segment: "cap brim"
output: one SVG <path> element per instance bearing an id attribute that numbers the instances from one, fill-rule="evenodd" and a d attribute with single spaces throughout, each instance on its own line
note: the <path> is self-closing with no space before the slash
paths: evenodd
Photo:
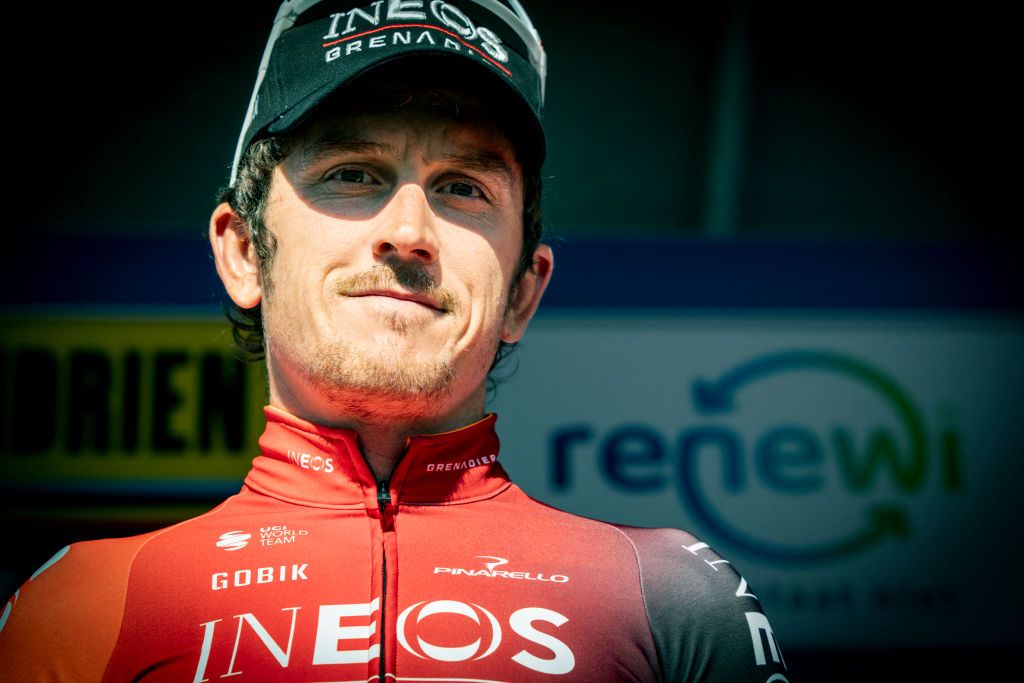
<path id="1" fill-rule="evenodd" d="M 517 137 L 530 144 L 529 157 L 538 164 L 542 163 L 546 155 L 546 141 L 543 128 L 533 107 L 513 85 L 492 72 L 490 67 L 440 49 L 420 48 L 387 56 L 357 69 L 341 73 L 334 83 L 321 87 L 302 99 L 275 120 L 267 127 L 266 132 L 273 135 L 294 131 L 310 118 L 321 104 L 337 95 L 342 97 L 345 90 L 359 83 L 384 67 L 394 67 L 396 63 L 427 58 L 440 61 L 453 70 L 451 74 L 453 82 L 458 82 L 459 70 L 466 69 L 486 78 L 477 80 L 478 88 L 485 92 L 474 92 L 488 107 L 490 111 L 501 111 L 505 126 L 514 125 L 519 129 Z M 481 80 L 489 85 L 484 88 L 479 88 Z"/>

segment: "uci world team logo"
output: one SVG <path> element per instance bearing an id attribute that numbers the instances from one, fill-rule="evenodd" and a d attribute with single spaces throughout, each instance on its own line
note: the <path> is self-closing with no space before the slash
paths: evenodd
<path id="1" fill-rule="evenodd" d="M 216 547 L 226 551 L 237 551 L 246 547 L 251 539 L 253 535 L 240 530 L 226 532 L 220 535 L 216 543 Z"/>
<path id="2" fill-rule="evenodd" d="M 915 532 L 916 525 L 964 488 L 962 445 L 949 406 L 931 406 L 927 417 L 915 395 L 883 367 L 849 354 L 814 349 L 783 350 L 745 359 L 713 376 L 696 377 L 678 393 L 684 407 L 676 430 L 632 421 L 602 430 L 590 425 L 569 425 L 554 431 L 550 443 L 552 483 L 556 489 L 569 489 L 581 462 L 590 460 L 613 489 L 640 494 L 654 494 L 673 489 L 682 508 L 698 527 L 691 530 L 724 549 L 728 547 L 759 559 L 784 564 L 820 562 L 849 557 L 889 543 L 900 543 Z"/>

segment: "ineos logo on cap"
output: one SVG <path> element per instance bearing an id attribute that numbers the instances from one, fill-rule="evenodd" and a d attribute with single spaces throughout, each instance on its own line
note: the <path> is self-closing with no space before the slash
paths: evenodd
<path id="1" fill-rule="evenodd" d="M 441 46 L 461 52 L 464 48 L 494 65 L 508 76 L 513 74 L 503 65 L 509 62 L 509 54 L 498 35 L 487 27 L 477 25 L 457 7 L 442 0 L 432 0 L 428 5 L 421 0 L 412 0 L 402 5 L 390 3 L 382 14 L 382 1 L 375 2 L 367 7 L 331 14 L 329 28 L 322 38 L 324 48 L 330 48 L 326 54 L 326 61 L 331 62 L 342 56 L 371 49 L 416 44 L 428 44 L 433 47 Z"/>

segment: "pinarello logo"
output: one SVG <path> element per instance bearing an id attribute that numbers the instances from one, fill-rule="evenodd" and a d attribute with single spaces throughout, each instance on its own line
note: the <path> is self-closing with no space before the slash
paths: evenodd
<path id="1" fill-rule="evenodd" d="M 229 551 L 236 551 L 242 549 L 247 545 L 251 535 L 242 531 L 230 531 L 222 534 L 216 544 L 217 547 Z"/>
<path id="2" fill-rule="evenodd" d="M 569 581 L 569 577 L 565 575 L 549 575 L 527 571 L 519 571 L 497 568 L 510 564 L 508 559 L 496 556 L 474 556 L 478 559 L 483 560 L 484 568 L 439 567 L 435 566 L 433 573 L 438 574 L 459 575 L 479 577 L 542 581 L 546 582 L 565 583 Z"/>
<path id="3" fill-rule="evenodd" d="M 486 562 L 484 563 L 488 571 L 492 572 L 496 567 L 508 564 L 508 560 L 507 559 L 494 556 L 476 556 L 477 558 L 487 560 L 493 560 L 490 562 Z"/>

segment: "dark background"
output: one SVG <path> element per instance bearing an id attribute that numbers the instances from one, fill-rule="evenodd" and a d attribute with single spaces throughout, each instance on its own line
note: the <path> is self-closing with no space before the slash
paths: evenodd
<path id="1" fill-rule="evenodd" d="M 1010 66 L 1012 22 L 1006 9 L 982 5 L 770 3 L 605 3 L 536 0 L 526 5 L 545 42 L 549 63 L 546 122 L 550 157 L 545 169 L 545 226 L 557 249 L 598 259 L 594 284 L 614 261 L 600 252 L 643 239 L 723 256 L 722 268 L 739 268 L 729 254 L 770 254 L 781 263 L 810 246 L 824 248 L 837 263 L 848 253 L 869 264 L 876 254 L 883 268 L 898 269 L 904 252 L 942 289 L 936 300 L 969 291 L 959 306 L 1021 314 L 1017 211 L 1019 112 L 1009 95 L 1019 88 L 1019 72 Z M 276 1 L 155 4 L 126 3 L 115 11 L 89 3 L 47 3 L 46 18 L 7 28 L 7 245 L 1 257 L 5 311 L 27 304 L 88 302 L 106 244 L 174 244 L 203 237 L 218 189 L 224 183 Z M 1003 651 L 862 651 L 853 643 L 844 651 L 785 652 L 794 680 L 900 680 L 903 672 L 920 679 L 951 680 L 1010 658 Z M 137 527 L 22 525 L 25 538 L 47 536 L 47 545 L 30 545 L 7 572 L 12 588 L 64 541 L 136 531 Z M 806 290 L 828 286 L 827 271 L 809 275 Z M 166 274 L 140 272 L 139 292 L 147 289 L 147 277 L 167 286 Z M 208 287 L 213 269 L 200 284 L 181 281 L 183 292 Z M 738 289 L 733 296 L 740 305 L 755 294 Z M 586 276 L 588 264 L 577 261 L 574 276 Z M 641 289 L 629 301 L 644 301 Z"/>
<path id="2" fill-rule="evenodd" d="M 993 5 L 942 8 L 911 3 L 636 3 L 618 6 L 571 0 L 530 3 L 528 9 L 545 42 L 549 63 L 546 122 L 550 140 L 545 208 L 549 233 L 568 238 L 650 236 L 1000 241 L 1010 239 L 1018 113 L 1009 98 L 1018 74 L 1011 71 L 1010 19 Z M 8 55 L 8 150 L 14 235 L 174 235 L 203 232 L 218 188 L 225 180 L 276 1 L 147 6 L 127 5 L 123 14 L 100 12 L 90 3 L 49 3 L 53 20 L 27 25 L 35 35 L 22 51 Z"/>

